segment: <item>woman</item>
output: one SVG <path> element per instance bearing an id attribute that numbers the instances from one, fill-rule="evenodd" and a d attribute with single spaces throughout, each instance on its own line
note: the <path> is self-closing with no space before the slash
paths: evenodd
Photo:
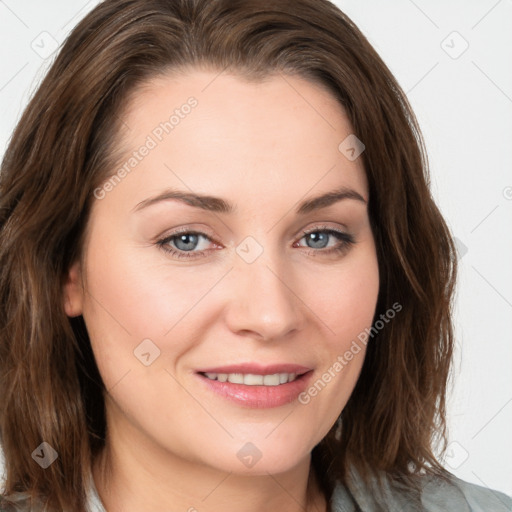
<path id="1" fill-rule="evenodd" d="M 326 0 L 240 1 L 174 0 L 107 0 L 94 9 L 73 31 L 21 119 L 5 155 L 0 176 L 1 408 L 1 433 L 6 462 L 6 481 L 1 510 L 143 511 L 148 510 L 428 510 L 508 510 L 512 502 L 507 496 L 457 480 L 438 463 L 445 430 L 445 391 L 453 345 L 451 304 L 457 266 L 451 236 L 428 190 L 427 166 L 418 126 L 401 89 L 366 39 L 345 15 Z"/>

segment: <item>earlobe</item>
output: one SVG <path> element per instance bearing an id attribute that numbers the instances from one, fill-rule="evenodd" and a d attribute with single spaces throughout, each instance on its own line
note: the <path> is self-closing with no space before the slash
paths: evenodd
<path id="1" fill-rule="evenodd" d="M 78 261 L 71 266 L 69 270 L 64 284 L 63 291 L 64 308 L 67 316 L 74 317 L 81 315 L 83 306 L 83 289 L 81 277 L 81 271 L 80 262 Z"/>

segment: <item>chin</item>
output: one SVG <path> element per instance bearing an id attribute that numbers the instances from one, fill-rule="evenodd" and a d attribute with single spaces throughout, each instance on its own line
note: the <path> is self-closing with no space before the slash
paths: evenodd
<path id="1" fill-rule="evenodd" d="M 293 444 L 282 438 L 276 440 L 266 439 L 262 434 L 261 438 L 255 438 L 251 441 L 247 440 L 231 440 L 230 446 L 225 446 L 210 457 L 209 465 L 223 471 L 242 475 L 265 476 L 269 474 L 284 473 L 309 460 L 310 453 L 316 442 L 312 444 L 305 441 L 301 442 L 297 439 Z M 269 436 L 267 431 L 264 436 Z"/>

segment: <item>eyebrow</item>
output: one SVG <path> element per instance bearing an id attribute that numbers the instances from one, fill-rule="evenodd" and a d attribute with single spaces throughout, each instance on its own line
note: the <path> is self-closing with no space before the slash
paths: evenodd
<path id="1" fill-rule="evenodd" d="M 222 213 L 226 214 L 233 213 L 236 209 L 233 205 L 221 198 L 207 195 L 199 194 L 172 189 L 168 189 L 156 196 L 144 200 L 136 205 L 132 211 L 136 212 L 163 201 L 178 200 L 190 206 L 217 213 Z M 328 207 L 341 200 L 350 199 L 356 200 L 365 204 L 368 202 L 356 191 L 346 187 L 340 188 L 304 201 L 296 208 L 296 214 L 303 215 L 316 210 Z"/>

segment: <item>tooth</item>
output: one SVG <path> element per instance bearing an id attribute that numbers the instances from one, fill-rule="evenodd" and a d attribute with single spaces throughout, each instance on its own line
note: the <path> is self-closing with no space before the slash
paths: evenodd
<path id="1" fill-rule="evenodd" d="M 244 375 L 243 383 L 246 385 L 262 385 L 264 384 L 264 380 L 262 375 L 261 375 L 248 374 Z"/>
<path id="2" fill-rule="evenodd" d="M 243 384 L 244 382 L 244 375 L 240 373 L 231 373 L 233 374 L 228 374 L 228 376 L 227 380 L 231 383 L 239 384 Z"/>
<path id="3" fill-rule="evenodd" d="M 269 386 L 275 386 L 279 385 L 280 377 L 279 379 L 279 374 L 275 374 L 271 375 L 265 375 L 263 379 L 263 384 Z"/>
<path id="4" fill-rule="evenodd" d="M 228 382 L 236 384 L 253 385 L 258 385 L 275 386 L 293 381 L 297 378 L 297 373 L 278 373 L 270 375 L 265 375 L 234 373 L 229 374 L 223 373 L 206 372 L 205 376 L 211 380 L 217 380 L 220 382 Z"/>

